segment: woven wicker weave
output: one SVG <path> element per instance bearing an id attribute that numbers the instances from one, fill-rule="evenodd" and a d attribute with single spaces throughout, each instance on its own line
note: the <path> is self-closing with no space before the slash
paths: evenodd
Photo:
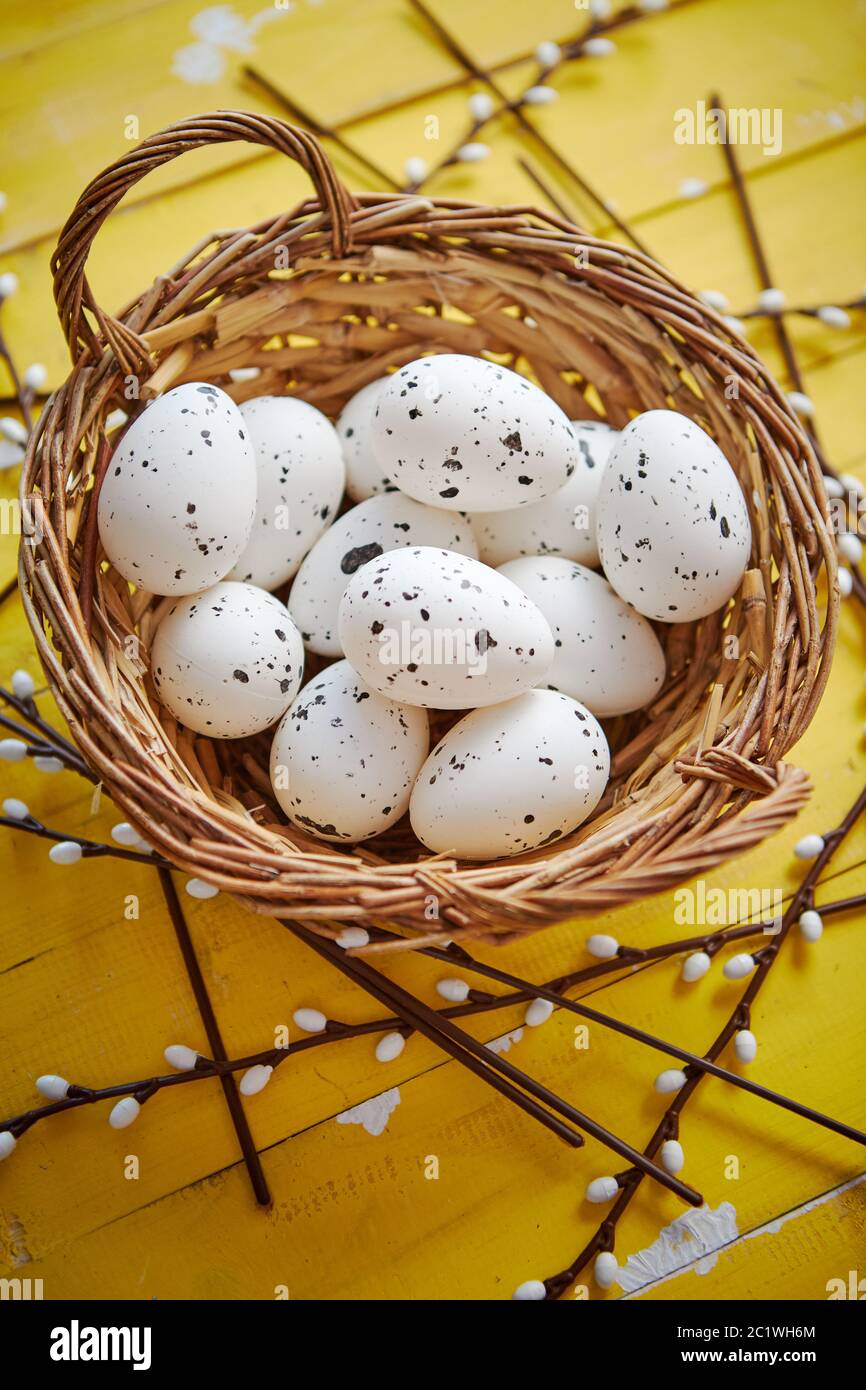
<path id="1" fill-rule="evenodd" d="M 116 803 L 152 845 L 178 866 L 236 895 L 259 911 L 306 920 L 329 932 L 337 922 L 400 924 L 413 935 L 514 934 L 578 913 L 615 906 L 674 884 L 750 847 L 793 816 L 809 795 L 806 776 L 781 760 L 813 716 L 829 672 L 839 601 L 833 538 L 817 457 L 786 400 L 747 344 L 649 258 L 528 207 L 485 207 L 450 199 L 346 192 L 314 137 L 266 115 L 223 112 L 185 120 L 146 140 L 88 185 L 62 232 L 53 261 L 56 300 L 74 367 L 41 416 L 22 471 L 21 591 L 51 688 L 83 754 Z M 158 705 L 147 669 L 149 640 L 160 601 L 129 586 L 103 562 L 96 530 L 96 496 L 112 449 L 105 420 L 117 406 L 130 410 L 123 378 L 137 377 L 142 401 L 188 379 L 218 382 L 238 401 L 261 394 L 295 392 L 333 416 L 357 389 L 398 365 L 435 350 L 489 354 L 532 375 L 572 418 L 603 418 L 621 428 L 635 411 L 666 406 L 691 416 L 714 436 L 740 477 L 753 522 L 752 564 L 731 608 L 696 623 L 663 628 L 669 679 L 651 709 L 606 723 L 614 757 L 610 788 L 593 819 L 549 851 L 479 866 L 427 854 L 404 823 L 365 846 L 344 850 L 313 841 L 282 822 L 267 777 L 268 735 L 233 743 L 191 736 Z M 141 176 L 190 149 L 232 140 L 266 145 L 298 161 L 311 177 L 316 197 L 253 228 L 211 235 L 115 318 L 98 309 L 84 274 L 90 244 L 107 215 Z M 260 367 L 258 379 L 235 384 L 229 369 Z"/>

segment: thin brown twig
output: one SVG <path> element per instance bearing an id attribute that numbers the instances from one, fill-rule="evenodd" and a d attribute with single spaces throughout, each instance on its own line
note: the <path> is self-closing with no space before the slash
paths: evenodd
<path id="1" fill-rule="evenodd" d="M 161 888 L 186 972 L 206 1034 L 213 1060 L 224 1065 L 229 1060 L 217 1019 L 170 871 L 161 867 L 158 871 Z M 259 1205 L 270 1206 L 272 1200 L 267 1182 L 233 1074 L 229 1069 L 220 1072 L 220 1081 L 233 1127 L 238 1140 L 254 1194 Z"/>

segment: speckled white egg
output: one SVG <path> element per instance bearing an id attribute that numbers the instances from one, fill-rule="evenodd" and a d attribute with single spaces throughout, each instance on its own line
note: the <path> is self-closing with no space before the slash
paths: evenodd
<path id="1" fill-rule="evenodd" d="M 415 834 L 431 850 L 471 860 L 494 859 L 552 844 L 581 824 L 597 806 L 609 778 L 610 757 L 605 735 L 591 712 L 558 691 L 532 690 L 512 700 L 466 715 L 442 738 L 421 769 L 410 799 L 410 819 Z"/>
<path id="2" fill-rule="evenodd" d="M 337 432 L 327 417 L 309 403 L 296 398 L 271 396 L 251 399 L 240 407 L 254 450 L 257 478 L 257 501 L 255 517 L 249 541 L 228 577 L 273 590 L 292 578 L 306 553 L 337 515 L 345 484 L 345 465 Z"/>
<path id="3" fill-rule="evenodd" d="M 541 554 L 559 555 L 588 566 L 596 566 L 599 560 L 596 533 L 596 501 L 601 476 L 617 432 L 603 422 L 573 421 L 572 425 L 578 448 L 578 461 L 573 474 L 563 488 L 537 502 L 508 511 L 472 512 L 469 517 L 478 541 L 480 559 L 495 568 L 518 556 Z"/>
<path id="4" fill-rule="evenodd" d="M 368 688 L 345 659 L 332 665 L 305 686 L 281 721 L 274 735 L 269 768 L 277 802 L 297 826 L 322 839 L 351 842 L 364 840 L 390 827 L 407 811 L 411 788 L 430 747 L 427 712 L 397 703 Z"/>
<path id="5" fill-rule="evenodd" d="M 564 486 L 577 465 L 578 449 L 572 426 L 562 410 L 538 387 L 513 371 L 481 358 L 455 354 L 442 354 L 413 361 L 388 378 L 378 395 L 372 425 L 371 441 L 382 471 L 407 494 L 432 505 L 453 510 L 502 510 L 530 504 Z"/>
<path id="6" fill-rule="evenodd" d="M 289 598 L 289 609 L 307 647 L 317 654 L 336 657 L 343 654 L 338 634 L 337 623 L 340 600 L 351 577 L 359 568 L 386 552 L 408 546 L 434 546 L 477 557 L 477 542 L 467 519 L 453 513 L 425 506 L 399 493 L 391 493 L 368 499 L 346 512 L 319 540 L 304 560 L 294 581 Z"/>
<path id="7" fill-rule="evenodd" d="M 553 636 L 541 612 L 513 582 L 474 559 L 432 547 L 414 547 L 384 555 L 351 577 L 339 607 L 339 635 L 347 659 L 373 689 L 408 704 L 444 709 L 472 708 L 507 700 L 545 679 L 554 655 Z"/>
<path id="8" fill-rule="evenodd" d="M 601 563 L 614 589 L 644 616 L 667 622 L 692 621 L 719 610 L 735 592 L 750 558 L 751 530 L 745 501 L 734 471 L 716 443 L 687 416 L 668 410 L 653 410 L 638 416 L 619 434 L 603 474 L 598 499 L 598 538 Z"/>
<path id="9" fill-rule="evenodd" d="M 253 525 L 257 490 L 255 461 L 248 428 L 237 406 L 224 391 L 204 383 L 191 383 L 177 387 L 154 400 L 129 427 L 110 460 L 98 500 L 98 532 L 106 555 L 120 575 L 143 590 L 162 595 L 190 594 L 207 588 L 228 573 L 246 546 Z"/>
<path id="10" fill-rule="evenodd" d="M 554 636 L 555 658 L 544 684 L 582 702 L 598 717 L 610 717 L 641 708 L 656 696 L 664 681 L 666 667 L 663 649 L 649 621 L 624 602 L 601 575 L 572 561 L 551 555 L 513 559 L 498 569 L 530 597 L 547 619 Z"/>
<path id="11" fill-rule="evenodd" d="M 336 428 L 342 447 L 346 469 L 346 492 L 353 501 L 360 502 L 374 495 L 395 490 L 396 486 L 384 473 L 372 448 L 371 435 L 373 413 L 380 388 L 386 378 L 380 378 L 365 386 L 346 403 L 336 423 Z"/>
<path id="12" fill-rule="evenodd" d="M 179 721 L 194 731 L 215 738 L 238 738 L 258 733 L 275 723 L 290 705 L 301 683 L 304 658 L 302 641 L 283 603 L 255 585 L 225 580 L 204 592 L 174 601 L 158 624 L 151 649 L 151 671 L 159 699 Z"/>

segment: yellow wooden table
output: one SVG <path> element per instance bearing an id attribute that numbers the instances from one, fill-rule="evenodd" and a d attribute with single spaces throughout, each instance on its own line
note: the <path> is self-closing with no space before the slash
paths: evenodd
<path id="1" fill-rule="evenodd" d="M 375 1062 L 369 1038 L 299 1054 L 246 1106 L 275 1200 L 270 1211 L 256 1209 L 219 1088 L 211 1081 L 158 1095 L 130 1131 L 109 1130 L 105 1105 L 64 1115 L 33 1128 L 0 1171 L 0 1276 L 43 1279 L 45 1297 L 488 1299 L 563 1267 L 595 1228 L 600 1212 L 582 1200 L 587 1180 L 612 1166 L 595 1142 L 573 1153 L 419 1038 L 387 1067 Z M 44 361 L 53 385 L 65 374 L 64 346 L 53 313 L 48 264 L 57 231 L 84 183 L 136 139 L 187 113 L 221 107 L 282 110 L 242 73 L 247 64 L 345 136 L 401 181 L 406 157 L 437 158 L 463 131 L 470 83 L 404 0 L 324 0 L 263 8 L 260 0 L 203 8 L 198 0 L 16 0 L 3 8 L 1 107 L 7 142 L 0 270 L 18 274 L 21 290 L 2 307 L 3 330 L 19 364 Z M 754 305 L 759 287 L 718 148 L 674 141 L 674 113 L 719 90 L 728 104 L 783 112 L 782 152 L 739 151 L 776 277 L 792 304 L 817 305 L 855 299 L 864 283 L 864 5 L 852 0 L 690 0 L 620 30 L 614 55 L 581 60 L 558 77 L 559 101 L 533 113 L 538 125 L 688 285 L 724 291 L 735 312 Z M 0 958 L 0 1112 L 13 1114 L 34 1102 L 33 1078 L 51 1070 L 95 1086 L 159 1070 L 167 1043 L 206 1044 L 153 871 L 107 859 L 54 868 L 43 840 L 4 832 Z M 680 1203 L 646 1183 L 618 1232 L 617 1252 L 632 1298 L 827 1298 L 827 1281 L 866 1271 L 864 1156 L 859 1147 L 709 1079 L 684 1114 L 685 1176 L 705 1193 L 708 1211 L 673 1229 Z M 815 948 L 796 940 L 778 961 L 757 1006 L 755 1078 L 863 1127 L 863 921 L 835 918 Z M 138 188 L 98 237 L 91 278 L 101 303 L 118 307 L 208 229 L 254 222 L 304 193 L 302 174 L 273 155 L 231 147 L 190 156 Z M 350 1020 L 375 1016 L 375 1006 L 276 927 L 223 900 L 184 904 L 231 1055 L 261 1050 L 301 1004 Z M 800 875 L 790 850 L 800 834 L 835 826 L 866 778 L 863 616 L 849 605 L 824 706 L 793 756 L 813 777 L 812 804 L 784 833 L 707 878 L 707 886 L 755 885 L 790 892 Z M 511 1032 L 511 1058 L 641 1148 L 664 1105 L 652 1090 L 658 1055 L 594 1028 L 587 1051 L 574 1048 L 574 1018 L 559 1010 L 543 1029 L 519 1031 L 519 1009 L 474 1021 L 485 1041 Z M 866 315 L 841 332 L 798 317 L 791 330 L 830 459 L 866 480 Z M 430 0 L 435 12 L 514 94 L 535 71 L 525 59 L 540 39 L 567 39 L 586 22 L 585 6 L 558 0 Z M 596 990 L 597 1006 L 702 1052 L 732 1008 L 732 988 L 714 975 L 687 989 L 669 960 Z M 435 190 L 498 202 L 542 198 L 515 161 L 526 154 L 575 214 L 597 232 L 605 221 L 507 119 L 490 129 L 491 158 L 436 177 Z M 670 895 L 596 920 L 563 925 L 495 955 L 497 963 L 539 980 L 576 967 L 591 929 L 643 945 L 677 936 Z M 119 817 L 70 773 L 49 778 L 28 766 L 3 764 L 3 795 L 26 799 L 44 822 L 102 840 Z M 859 826 L 838 856 L 819 902 L 866 890 L 866 826 Z M 0 673 L 37 668 L 25 620 L 14 599 L 0 610 Z M 388 969 L 432 1002 L 438 969 L 430 960 L 404 959 Z M 357 187 L 372 186 L 363 167 L 331 146 L 343 177 Z M 770 327 L 759 324 L 750 336 L 784 380 Z M 0 581 L 14 573 L 15 536 L 0 536 Z M 14 496 L 18 470 L 0 473 L 2 498 Z M 682 198 L 683 180 L 703 180 L 703 196 Z"/>

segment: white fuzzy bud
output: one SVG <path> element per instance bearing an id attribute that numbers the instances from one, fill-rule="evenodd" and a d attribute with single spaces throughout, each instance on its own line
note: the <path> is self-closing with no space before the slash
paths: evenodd
<path id="1" fill-rule="evenodd" d="M 840 307 L 832 305 L 819 307 L 816 317 L 825 325 L 837 329 L 846 329 L 851 327 L 851 319 L 847 311 Z"/>
<path id="2" fill-rule="evenodd" d="M 682 180 L 679 185 L 679 194 L 681 198 L 688 199 L 694 199 L 699 197 L 708 191 L 708 185 L 705 180 L 695 177 L 690 177 Z"/>
<path id="3" fill-rule="evenodd" d="M 49 858 L 55 864 L 66 866 L 74 864 L 80 861 L 82 857 L 82 847 L 74 841 L 62 841 L 50 847 Z"/>
<path id="4" fill-rule="evenodd" d="M 456 153 L 456 159 L 461 162 L 468 163 L 474 163 L 483 161 L 490 155 L 490 149 L 486 144 L 479 142 L 469 142 L 458 149 Z"/>
<path id="5" fill-rule="evenodd" d="M 26 803 L 16 798 L 8 798 L 3 801 L 2 806 L 4 816 L 12 820 L 21 821 L 28 819 L 30 816 L 30 810 Z M 11 739 L 3 742 L 13 742 Z"/>
<path id="6" fill-rule="evenodd" d="M 594 1204 L 602 1204 L 611 1200 L 620 1189 L 615 1177 L 606 1175 L 591 1180 L 586 1189 L 586 1200 Z"/>
<path id="7" fill-rule="evenodd" d="M 798 925 L 802 936 L 809 943 L 816 943 L 823 934 L 824 924 L 819 912 L 811 909 L 800 914 Z"/>
<path id="8" fill-rule="evenodd" d="M 427 176 L 428 168 L 427 162 L 422 158 L 414 155 L 406 160 L 404 166 L 404 175 L 407 181 L 412 184 L 418 184 L 424 181 Z"/>
<path id="9" fill-rule="evenodd" d="M 595 1261 L 593 1273 L 596 1284 L 602 1289 L 607 1289 L 617 1282 L 619 1267 L 615 1255 L 611 1252 L 600 1252 Z"/>
<path id="10" fill-rule="evenodd" d="M 761 291 L 758 298 L 758 306 L 764 311 L 768 313 L 778 313 L 785 305 L 785 296 L 783 291 L 775 287 L 769 287 Z"/>
<path id="11" fill-rule="evenodd" d="M 342 930 L 336 938 L 337 945 L 346 950 L 364 947 L 369 944 L 370 938 L 369 932 L 361 927 L 351 926 Z"/>
<path id="12" fill-rule="evenodd" d="M 726 961 L 723 967 L 723 974 L 726 979 L 734 981 L 744 979 L 754 970 L 756 963 L 752 955 L 747 953 L 739 953 Z"/>
<path id="13" fill-rule="evenodd" d="M 484 91 L 471 94 L 468 103 L 470 114 L 475 122 L 484 122 L 493 114 L 494 104 L 490 94 Z"/>
<path id="14" fill-rule="evenodd" d="M 254 366 L 230 369 L 228 374 L 231 380 L 238 384 L 244 383 L 258 378 L 261 373 L 261 368 Z"/>
<path id="15" fill-rule="evenodd" d="M 660 1094 L 669 1094 L 677 1092 L 682 1088 L 686 1081 L 686 1074 L 680 1069 L 673 1068 L 664 1070 L 655 1078 L 654 1089 Z"/>
<path id="16" fill-rule="evenodd" d="M 9 1157 L 13 1152 L 17 1143 L 15 1136 L 9 1130 L 0 1132 L 0 1161 Z"/>
<path id="17" fill-rule="evenodd" d="M 29 700 L 35 695 L 36 686 L 33 678 L 27 670 L 19 669 L 13 672 L 11 679 L 12 693 L 20 700 Z"/>
<path id="18" fill-rule="evenodd" d="M 41 363 L 36 362 L 27 367 L 24 372 L 22 378 L 24 386 L 35 392 L 41 392 L 47 383 L 47 368 Z"/>
<path id="19" fill-rule="evenodd" d="M 535 51 L 535 58 L 539 65 L 545 68 L 552 68 L 561 61 L 562 51 L 558 44 L 550 40 L 544 40 L 537 45 Z"/>
<path id="20" fill-rule="evenodd" d="M 737 1059 L 744 1064 L 754 1061 L 757 1053 L 757 1042 L 753 1033 L 746 1028 L 736 1033 L 734 1039 L 734 1049 Z"/>
<path id="21" fill-rule="evenodd" d="M 467 982 L 454 978 L 446 978 L 436 982 L 437 993 L 444 999 L 452 1003 L 462 1003 L 467 999 L 470 987 Z"/>
<path id="22" fill-rule="evenodd" d="M 638 0 L 638 8 L 647 13 L 659 13 L 665 10 L 668 6 L 669 0 Z"/>
<path id="23" fill-rule="evenodd" d="M 845 532 L 838 537 L 837 546 L 840 556 L 852 564 L 859 564 L 863 556 L 863 544 L 857 535 L 851 532 Z"/>
<path id="24" fill-rule="evenodd" d="M 864 497 L 864 484 L 854 475 L 846 473 L 840 475 L 840 481 L 846 492 L 851 493 L 858 497 Z"/>
<path id="25" fill-rule="evenodd" d="M 840 480 L 829 474 L 824 474 L 823 479 L 824 487 L 828 497 L 840 499 L 845 496 L 845 490 Z"/>
<path id="26" fill-rule="evenodd" d="M 0 761 L 13 762 L 19 762 L 25 759 L 27 755 L 27 744 L 22 740 L 15 738 L 5 738 L 0 741 Z"/>
<path id="27" fill-rule="evenodd" d="M 40 754 L 33 757 L 33 763 L 37 770 L 47 774 L 55 774 L 64 771 L 64 764 L 61 759 L 53 755 L 42 755 Z"/>
<path id="28" fill-rule="evenodd" d="M 802 392 L 796 391 L 792 391 L 787 394 L 788 403 L 797 415 L 802 418 L 809 418 L 813 416 L 815 411 L 814 403 L 809 396 Z"/>
<path id="29" fill-rule="evenodd" d="M 530 1280 L 523 1283 L 516 1288 L 512 1295 L 512 1300 L 517 1301 L 540 1301 L 546 1299 L 546 1289 L 544 1283 L 538 1280 Z"/>
<path id="30" fill-rule="evenodd" d="M 699 293 L 699 298 L 708 306 L 721 313 L 725 312 L 729 306 L 729 302 L 726 296 L 722 293 L 716 290 L 704 290 Z"/>
<path id="31" fill-rule="evenodd" d="M 59 1101 L 65 1099 L 68 1093 L 70 1084 L 66 1079 L 54 1074 L 46 1074 L 38 1077 L 35 1083 L 37 1089 L 42 1096 L 51 1101 Z"/>
<path id="32" fill-rule="evenodd" d="M 118 1101 L 112 1109 L 109 1116 L 109 1125 L 115 1129 L 124 1129 L 133 1123 L 137 1118 L 141 1109 L 140 1103 L 133 1096 L 127 1096 Z"/>
<path id="33" fill-rule="evenodd" d="M 130 847 L 136 846 L 139 842 L 139 837 L 138 833 L 132 825 L 126 822 L 121 822 L 114 825 L 111 830 L 111 838 L 117 843 L 123 846 Z"/>
<path id="34" fill-rule="evenodd" d="M 273 1066 L 262 1064 L 256 1064 L 244 1073 L 239 1083 L 239 1092 L 246 1096 L 252 1096 L 262 1091 L 268 1083 L 273 1072 Z"/>
<path id="35" fill-rule="evenodd" d="M 821 854 L 825 847 L 825 842 L 822 836 L 815 834 L 807 834 L 796 843 L 793 851 L 796 858 L 803 861 L 813 860 Z"/>
<path id="36" fill-rule="evenodd" d="M 164 1051 L 164 1058 L 168 1065 L 178 1071 L 184 1072 L 195 1070 L 199 1054 L 188 1046 L 179 1044 L 168 1045 Z"/>
<path id="37" fill-rule="evenodd" d="M 558 99 L 558 92 L 553 88 L 544 84 L 531 87 L 525 91 L 523 99 L 526 104 L 530 105 L 539 106 L 551 104 Z"/>
<path id="38" fill-rule="evenodd" d="M 28 437 L 26 427 L 14 417 L 8 416 L 0 419 L 0 435 L 10 442 L 20 445 L 26 444 Z"/>
<path id="39" fill-rule="evenodd" d="M 746 332 L 746 324 L 738 317 L 731 315 L 725 315 L 723 321 L 730 332 L 735 333 L 743 337 Z"/>
<path id="40" fill-rule="evenodd" d="M 705 976 L 711 967 L 711 957 L 704 951 L 698 951 L 687 956 L 683 962 L 682 969 L 682 979 L 687 982 L 695 982 Z"/>
<path id="41" fill-rule="evenodd" d="M 314 1034 L 323 1032 L 327 1024 L 326 1015 L 319 1010 L 311 1008 L 300 1008 L 293 1013 L 293 1020 L 295 1024 L 301 1031 Z"/>
<path id="42" fill-rule="evenodd" d="M 837 573 L 837 580 L 841 598 L 845 599 L 849 598 L 853 590 L 853 576 L 850 570 L 844 567 L 840 567 Z"/>
<path id="43" fill-rule="evenodd" d="M 619 950 L 619 942 L 613 936 L 602 934 L 595 934 L 589 937 L 585 944 L 587 952 L 598 959 L 605 960 L 614 958 Z"/>
<path id="44" fill-rule="evenodd" d="M 401 1055 L 405 1046 L 405 1037 L 397 1031 L 385 1034 L 378 1042 L 375 1051 L 376 1060 L 382 1063 L 391 1062 Z"/>
<path id="45" fill-rule="evenodd" d="M 0 301 L 7 299 L 17 291 L 19 282 L 17 276 L 12 272 L 0 273 Z"/>
<path id="46" fill-rule="evenodd" d="M 536 998 L 528 1004 L 524 1017 L 524 1023 L 530 1027 L 539 1027 L 548 1021 L 555 1009 L 551 1000 Z"/>
<path id="47" fill-rule="evenodd" d="M 185 890 L 188 895 L 196 899 L 203 900 L 211 899 L 218 895 L 219 889 L 214 885 L 206 881 L 196 878 L 191 878 L 185 884 Z"/>
<path id="48" fill-rule="evenodd" d="M 613 54 L 616 50 L 616 45 L 611 39 L 601 36 L 596 36 L 587 39 L 582 45 L 581 52 L 585 55 L 591 57 L 604 57 Z"/>
<path id="49" fill-rule="evenodd" d="M 684 1151 L 679 1141 L 671 1139 L 664 1142 L 661 1147 L 660 1156 L 661 1165 L 669 1174 L 676 1175 L 683 1169 L 685 1162 Z"/>

